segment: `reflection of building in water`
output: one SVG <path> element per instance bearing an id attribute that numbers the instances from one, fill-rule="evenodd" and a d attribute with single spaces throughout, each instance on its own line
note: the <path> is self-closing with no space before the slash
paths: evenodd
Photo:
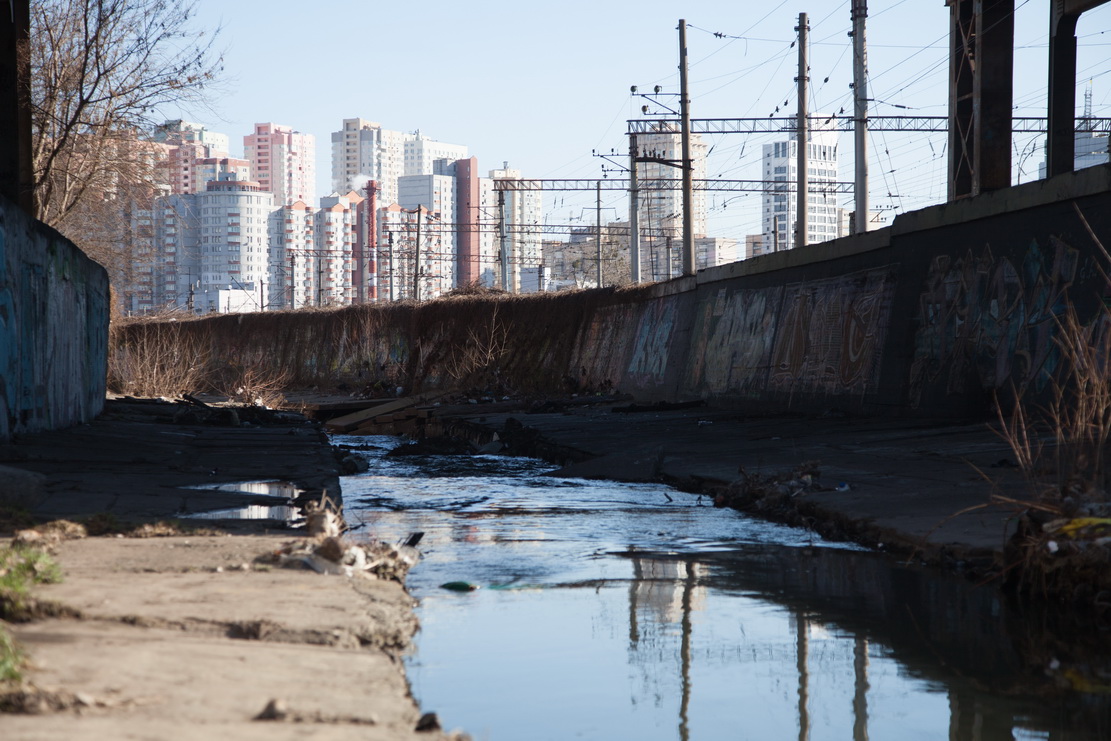
<path id="1" fill-rule="evenodd" d="M 688 563 L 681 561 L 654 559 L 633 559 L 634 579 L 631 597 L 633 610 L 637 612 L 638 618 L 663 625 L 678 623 L 682 620 L 683 596 L 687 578 L 701 578 L 703 566 L 693 562 L 688 573 Z M 705 604 L 705 589 L 697 588 L 692 596 L 692 610 L 701 610 Z"/>

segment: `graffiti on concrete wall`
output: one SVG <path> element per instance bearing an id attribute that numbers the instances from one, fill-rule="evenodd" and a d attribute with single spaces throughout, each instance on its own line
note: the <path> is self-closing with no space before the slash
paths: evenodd
<path id="1" fill-rule="evenodd" d="M 733 392 L 741 393 L 763 386 L 775 337 L 775 322 L 784 289 L 777 287 L 735 291 L 727 295 L 727 289 L 719 289 L 711 299 L 702 302 L 696 322 L 686 382 L 694 388 L 701 388 L 715 395 Z"/>
<path id="2" fill-rule="evenodd" d="M 641 312 L 626 378 L 640 387 L 663 384 L 670 351 L 678 303 L 674 295 L 645 303 Z"/>
<path id="3" fill-rule="evenodd" d="M 976 255 L 970 250 L 962 256 L 935 255 L 919 298 L 918 321 L 909 381 L 910 403 L 917 408 L 927 388 L 942 385 L 945 395 L 996 389 L 1012 383 L 1018 388 L 1032 382 L 1040 388 L 1050 379 L 1059 357 L 1054 339 L 1057 322 L 1067 307 L 1066 293 L 1077 276 L 1079 252 L 1055 237 L 1045 247 L 1032 240 L 1017 267 L 1009 257 L 997 257 L 989 245 Z"/>
<path id="4" fill-rule="evenodd" d="M 572 371 L 577 370 L 581 377 L 576 379 L 590 386 L 619 385 L 623 382 L 627 349 L 632 341 L 637 324 L 639 304 L 629 303 L 598 308 L 578 339 L 572 362 Z"/>
<path id="5" fill-rule="evenodd" d="M 877 386 L 882 354 L 896 282 L 894 265 L 877 269 L 848 274 L 819 281 L 797 283 L 786 286 L 771 360 L 769 387 L 780 391 L 840 394 L 862 394 Z"/>
<path id="6" fill-rule="evenodd" d="M 790 392 L 813 392 L 829 394 L 862 393 L 877 385 L 882 344 L 885 338 L 895 286 L 895 266 L 885 267 L 827 279 L 727 293 L 722 288 L 699 305 L 686 381 L 691 387 L 713 395 L 734 393 L 747 394 L 768 389 Z"/>

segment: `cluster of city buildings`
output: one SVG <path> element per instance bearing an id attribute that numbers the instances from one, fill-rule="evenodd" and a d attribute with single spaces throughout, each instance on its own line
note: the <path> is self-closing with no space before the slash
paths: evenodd
<path id="1" fill-rule="evenodd" d="M 482 174 L 466 146 L 437 141 L 419 132 L 392 131 L 364 118 L 350 118 L 331 134 L 331 193 L 316 198 L 316 137 L 274 123 L 259 123 L 243 140 L 243 158 L 230 157 L 229 137 L 193 123 L 170 120 L 153 132 L 160 196 L 134 216 L 139 259 L 128 285 L 117 288 L 127 314 L 186 308 L 199 313 L 271 310 L 438 297 L 456 288 L 482 286 L 524 292 L 628 283 L 631 279 L 631 228 L 628 220 L 572 226 L 546 223 L 539 189 L 500 187 L 522 176 L 507 164 Z M 695 189 L 692 207 L 696 270 L 795 247 L 799 202 L 793 190 L 797 181 L 798 141 L 793 136 L 762 146 L 761 232 L 736 240 L 707 235 L 707 191 Z M 682 195 L 679 187 L 640 187 L 637 201 L 641 281 L 665 280 L 682 275 Z M 815 127 L 808 141 L 807 243 L 827 242 L 850 233 L 849 210 L 837 205 L 839 161 L 837 130 Z M 680 135 L 672 130 L 638 135 L 640 183 L 676 181 L 673 163 L 682 159 Z M 1078 126 L 1077 167 L 1108 161 L 1106 137 Z M 695 180 L 706 179 L 707 146 L 696 135 L 692 137 L 691 163 Z"/>
<path id="2" fill-rule="evenodd" d="M 126 313 L 145 313 L 167 309 L 187 309 L 201 313 L 269 310 L 436 297 L 456 288 L 475 285 L 527 292 L 630 282 L 630 222 L 612 220 L 603 225 L 561 227 L 545 223 L 540 190 L 497 188 L 496 181 L 522 178 L 506 164 L 483 174 L 465 146 L 437 141 L 419 132 L 392 131 L 364 118 L 350 118 L 331 134 L 331 193 L 316 198 L 316 137 L 281 125 L 260 122 L 243 140 L 243 158 L 231 157 L 229 137 L 179 119 L 158 127 L 152 138 L 160 160 L 160 194 L 136 220 L 147 243 L 132 283 L 121 291 Z M 707 234 L 706 192 L 695 190 L 693 206 L 695 263 L 697 270 L 792 247 L 797 203 L 788 187 L 795 179 L 796 141 L 787 140 L 764 146 L 763 175 L 769 186 L 762 197 L 763 229 L 744 244 Z M 638 197 L 641 276 L 646 281 L 665 280 L 682 274 L 682 197 L 679 188 L 642 188 Z M 640 182 L 675 180 L 675 170 L 661 163 L 681 158 L 680 136 L 672 131 L 639 135 L 638 146 L 652 155 L 640 168 Z M 832 193 L 810 195 L 809 242 L 827 241 L 847 233 L 846 215 Z M 837 132 L 814 131 L 810 144 L 811 182 L 837 181 Z M 694 179 L 705 179 L 707 146 L 695 136 L 691 145 Z"/>
<path id="3" fill-rule="evenodd" d="M 438 142 L 420 133 L 393 132 L 364 119 L 348 119 L 332 137 L 332 193 L 316 199 L 316 137 L 271 123 L 258 124 L 243 140 L 243 158 L 230 157 L 228 137 L 186 121 L 170 121 L 156 129 L 152 140 L 160 150 L 160 194 L 137 220 L 149 242 L 143 252 L 147 257 L 123 295 L 126 312 L 141 313 L 170 308 L 226 312 L 341 305 L 371 301 L 434 297 L 458 286 L 479 283 L 492 286 L 502 279 L 515 291 L 539 290 L 542 258 L 540 234 L 518 229 L 511 237 L 510 275 L 497 275 L 498 253 L 504 240 L 495 239 L 495 218 L 505 211 L 513 224 L 537 224 L 541 221 L 540 193 L 507 193 L 500 203 L 493 189 L 494 178 L 520 178 L 519 172 L 504 167 L 480 178 L 477 163 L 464 146 Z"/>

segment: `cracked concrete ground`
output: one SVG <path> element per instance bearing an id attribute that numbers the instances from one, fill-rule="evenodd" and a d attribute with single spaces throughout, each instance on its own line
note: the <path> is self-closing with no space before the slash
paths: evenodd
<path id="1" fill-rule="evenodd" d="M 57 553 L 65 578 L 62 583 L 38 588 L 35 596 L 60 602 L 81 612 L 80 619 L 49 619 L 11 627 L 32 660 L 29 677 L 40 689 L 63 688 L 84 700 L 79 708 L 43 715 L 8 714 L 2 721 L 6 737 L 25 739 L 118 738 L 229 738 L 428 739 L 442 736 L 414 731 L 421 714 L 409 694 L 400 656 L 417 627 L 410 598 L 398 583 L 320 575 L 310 571 L 260 570 L 251 563 L 256 555 L 278 548 L 287 538 L 272 536 L 193 536 L 145 539 L 95 538 L 64 542 Z M 307 721 L 291 723 L 254 720 L 275 699 Z"/>

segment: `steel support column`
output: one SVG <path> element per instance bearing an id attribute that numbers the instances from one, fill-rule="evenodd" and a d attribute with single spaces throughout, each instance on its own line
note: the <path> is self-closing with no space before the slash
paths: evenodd
<path id="1" fill-rule="evenodd" d="M 1014 0 L 948 0 L 950 11 L 949 164 L 948 198 L 954 200 L 1009 186 L 1011 175 L 1011 122 L 1013 91 Z"/>

